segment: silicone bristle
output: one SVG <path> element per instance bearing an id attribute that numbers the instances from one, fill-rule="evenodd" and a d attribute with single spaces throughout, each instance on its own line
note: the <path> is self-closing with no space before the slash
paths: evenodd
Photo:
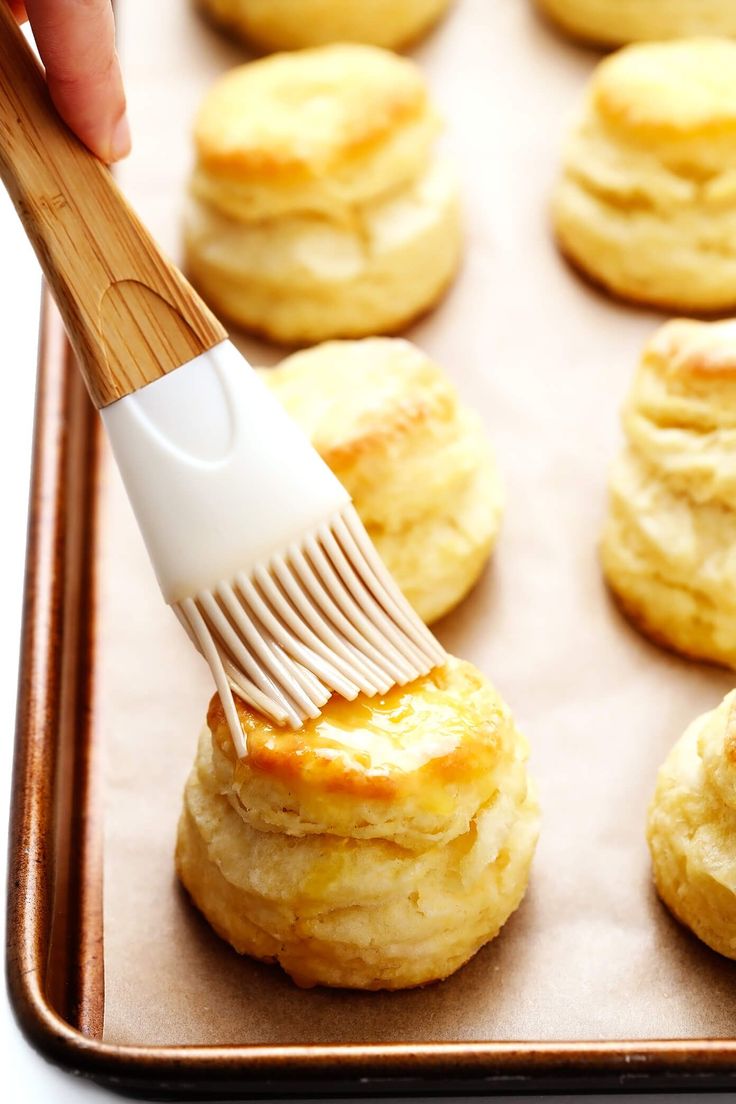
<path id="1" fill-rule="evenodd" d="M 193 641 L 210 665 L 239 756 L 247 753 L 234 698 L 235 694 L 275 723 L 298 729 L 307 718 L 316 717 L 334 692 L 350 700 L 362 693 L 370 697 L 420 677 L 445 661 L 444 651 L 415 613 L 378 556 L 352 505 L 341 510 L 332 520 L 256 569 L 180 602 L 174 608 Z"/>

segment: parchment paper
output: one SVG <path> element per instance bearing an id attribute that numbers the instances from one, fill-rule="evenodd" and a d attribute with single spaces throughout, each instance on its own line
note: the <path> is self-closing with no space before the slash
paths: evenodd
<path id="1" fill-rule="evenodd" d="M 730 1037 L 736 1025 L 736 969 L 677 926 L 653 896 L 644 833 L 645 811 L 659 763 L 692 717 L 716 704 L 733 683 L 733 674 L 675 659 L 645 642 L 619 616 L 606 594 L 597 565 L 596 542 L 604 510 L 606 469 L 619 444 L 618 414 L 640 349 L 659 317 L 614 304 L 584 285 L 560 261 L 549 239 L 546 206 L 565 123 L 597 56 L 559 40 L 534 17 L 526 0 L 461 0 L 453 14 L 416 52 L 448 121 L 446 142 L 458 159 L 464 180 L 468 241 L 464 270 L 448 301 L 408 335 L 446 367 L 468 403 L 481 411 L 498 452 L 508 491 L 508 510 L 494 564 L 465 604 L 438 628 L 447 648 L 477 663 L 503 692 L 530 740 L 545 818 L 529 896 L 501 935 L 453 979 L 425 990 L 393 995 L 300 991 L 277 969 L 242 960 L 214 935 L 174 883 L 172 852 L 182 790 L 210 692 L 209 675 L 160 599 L 118 479 L 108 462 L 104 492 L 98 712 L 105 748 L 105 944 L 107 1041 L 148 1044 Z M 181 200 L 190 164 L 190 118 L 211 79 L 246 55 L 203 24 L 185 0 L 120 0 L 119 15 L 136 150 L 120 172 L 123 186 L 161 241 L 176 257 Z M 279 351 L 244 342 L 244 351 L 258 364 L 278 361 Z"/>

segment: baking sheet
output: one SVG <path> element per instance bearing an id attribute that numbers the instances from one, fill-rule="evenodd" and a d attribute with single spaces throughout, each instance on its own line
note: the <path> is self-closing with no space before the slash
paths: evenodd
<path id="1" fill-rule="evenodd" d="M 733 1037 L 736 1026 L 736 966 L 712 954 L 673 922 L 652 893 L 643 821 L 658 764 L 689 721 L 731 689 L 734 675 L 671 657 L 640 638 L 619 616 L 606 594 L 596 561 L 596 542 L 605 506 L 605 471 L 621 441 L 617 415 L 642 345 L 660 318 L 612 303 L 579 281 L 558 258 L 548 236 L 546 206 L 565 123 L 597 56 L 561 41 L 535 18 L 526 0 L 460 0 L 450 18 L 415 52 L 449 123 L 445 140 L 463 174 L 468 242 L 462 277 L 442 307 L 408 334 L 446 368 L 468 402 L 483 414 L 505 476 L 509 504 L 493 565 L 464 605 L 437 627 L 444 645 L 485 670 L 505 696 L 530 740 L 543 809 L 543 828 L 528 898 L 498 938 L 452 979 L 424 990 L 390 995 L 298 990 L 279 970 L 241 959 L 214 935 L 175 884 L 172 855 L 181 795 L 210 693 L 209 674 L 162 603 L 116 473 L 107 460 L 104 472 L 97 712 L 105 756 L 105 1041 L 132 1044 L 298 1043 Z M 135 153 L 119 172 L 121 184 L 165 247 L 177 257 L 180 210 L 191 157 L 190 126 L 197 104 L 214 76 L 247 56 L 206 26 L 183 0 L 120 0 L 119 20 L 135 142 Z M 242 349 L 257 364 L 275 363 L 282 354 L 273 348 L 243 340 Z"/>

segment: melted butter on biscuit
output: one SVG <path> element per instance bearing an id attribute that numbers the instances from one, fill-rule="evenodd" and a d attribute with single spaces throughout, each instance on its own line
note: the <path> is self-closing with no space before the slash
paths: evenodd
<path id="1" fill-rule="evenodd" d="M 296 732 L 279 728 L 238 702 L 248 755 L 238 763 L 224 724 L 218 722 L 219 702 L 214 698 L 209 722 L 223 751 L 233 763 L 236 782 L 255 771 L 279 777 L 295 788 L 307 787 L 313 791 L 355 794 L 390 799 L 421 788 L 423 806 L 441 810 L 452 801 L 452 785 L 492 769 L 497 755 L 497 730 L 502 720 L 502 705 L 490 709 L 486 696 L 480 709 L 475 697 L 478 688 L 469 674 L 459 703 L 457 681 L 449 686 L 447 669 L 442 668 L 404 687 L 393 687 L 386 695 L 369 698 L 362 695 L 352 702 L 333 696 L 319 718 L 309 720 Z"/>
<path id="2" fill-rule="evenodd" d="M 442 699 L 441 692 L 433 694 L 430 703 L 417 698 L 409 688 L 397 687 L 384 696 L 368 700 L 362 696 L 354 701 L 336 700 L 325 714 L 306 724 L 303 733 L 314 745 L 314 752 L 325 759 L 340 755 L 360 768 L 375 773 L 388 773 L 392 770 L 416 771 L 431 760 L 448 755 L 460 745 L 463 733 L 463 726 L 451 701 Z"/>

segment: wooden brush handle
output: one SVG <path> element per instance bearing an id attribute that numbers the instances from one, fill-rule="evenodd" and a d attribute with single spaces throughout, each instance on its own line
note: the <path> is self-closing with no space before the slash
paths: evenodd
<path id="1" fill-rule="evenodd" d="M 118 189 L 108 169 L 69 131 L 52 105 L 42 71 L 4 1 L 0 0 L 0 175 L 9 192 L 56 299 L 94 403 L 100 408 L 160 377 L 225 339 L 228 335 L 173 264 L 165 259 Z"/>

